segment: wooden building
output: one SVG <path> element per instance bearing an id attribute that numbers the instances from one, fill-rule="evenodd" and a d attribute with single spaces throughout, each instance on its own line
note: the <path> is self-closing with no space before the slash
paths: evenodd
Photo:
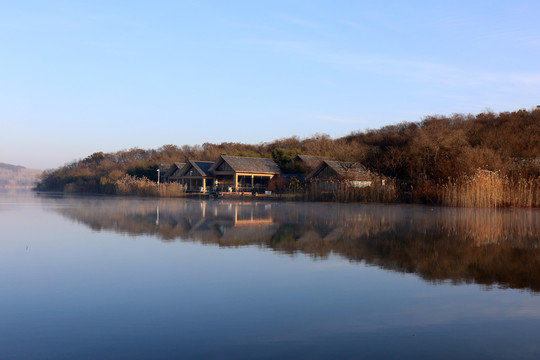
<path id="1" fill-rule="evenodd" d="M 179 174 L 180 182 L 185 187 L 186 191 L 193 192 L 206 192 L 212 188 L 214 183 L 214 177 L 210 174 L 209 169 L 215 162 L 204 161 L 200 161 L 188 160 L 184 167 L 180 170 Z"/>
<path id="2" fill-rule="evenodd" d="M 172 163 L 161 163 L 158 165 L 159 175 L 159 181 L 162 183 L 168 182 L 166 181 L 165 180 L 165 175 L 172 165 Z"/>
<path id="3" fill-rule="evenodd" d="M 264 158 L 254 158 L 222 155 L 212 166 L 209 171 L 215 175 L 215 186 L 221 191 L 229 192 L 238 191 L 250 191 L 254 190 L 259 191 L 265 190 L 269 182 L 272 178 L 280 173 L 279 167 L 272 159 Z"/>
<path id="4" fill-rule="evenodd" d="M 172 164 L 169 168 L 162 176 L 162 182 L 166 183 L 173 182 L 180 182 L 180 175 L 181 171 L 186 164 L 184 163 L 177 162 L 177 163 Z"/>
<path id="5" fill-rule="evenodd" d="M 328 185 L 329 184 L 346 184 L 350 186 L 361 187 L 370 186 L 373 181 L 373 177 L 370 171 L 365 168 L 362 164 L 354 162 L 348 162 L 327 160 L 323 160 L 313 171 L 306 176 L 306 181 L 311 182 L 315 182 Z"/>

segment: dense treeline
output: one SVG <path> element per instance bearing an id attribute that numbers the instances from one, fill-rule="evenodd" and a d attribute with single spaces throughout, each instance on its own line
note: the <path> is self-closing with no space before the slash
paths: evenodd
<path id="1" fill-rule="evenodd" d="M 540 174 L 540 109 L 498 113 L 486 112 L 475 115 L 430 116 L 419 122 L 393 125 L 374 130 L 355 132 L 340 139 L 333 139 L 326 135 L 317 135 L 304 139 L 292 137 L 254 145 L 237 143 L 206 144 L 193 146 L 166 145 L 156 150 L 129 149 L 113 153 L 96 153 L 86 158 L 45 173 L 37 188 L 42 190 L 112 193 L 116 190 L 114 184 L 127 175 L 138 178 L 145 177 L 155 182 L 157 174 L 156 169 L 160 163 L 182 162 L 188 159 L 215 161 L 221 154 L 273 158 L 279 165 L 287 167 L 287 162 L 298 154 L 318 155 L 343 161 L 359 161 L 371 170 L 386 177 L 394 179 L 403 200 L 441 202 L 443 197 L 441 189 L 450 184 L 457 185 L 469 180 L 481 171 L 494 172 L 512 186 L 512 181 L 533 181 L 532 192 Z"/>
<path id="2" fill-rule="evenodd" d="M 411 185 L 417 185 L 425 180 L 438 183 L 445 182 L 450 178 L 456 179 L 464 175 L 471 175 L 478 169 L 500 171 L 506 175 L 528 177 L 538 175 L 538 167 L 535 161 L 540 155 L 540 109 L 531 111 L 521 110 L 515 112 L 495 114 L 489 112 L 476 115 L 431 116 L 418 123 L 405 123 L 367 132 L 352 134 L 344 139 L 349 143 L 364 147 L 359 160 L 382 173 L 402 180 Z"/>

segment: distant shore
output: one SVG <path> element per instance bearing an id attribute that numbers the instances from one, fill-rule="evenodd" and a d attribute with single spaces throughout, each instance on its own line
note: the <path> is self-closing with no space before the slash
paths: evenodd
<path id="1" fill-rule="evenodd" d="M 28 190 L 32 190 L 35 186 L 31 185 L 0 185 L 0 189 L 15 190 L 24 189 Z"/>

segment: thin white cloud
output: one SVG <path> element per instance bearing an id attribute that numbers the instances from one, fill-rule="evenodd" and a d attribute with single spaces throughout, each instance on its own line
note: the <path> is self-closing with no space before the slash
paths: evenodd
<path id="1" fill-rule="evenodd" d="M 519 86 L 540 84 L 540 72 L 518 72 L 500 71 L 500 72 L 480 70 L 471 68 L 463 68 L 447 64 L 425 61 L 402 59 L 394 59 L 371 55 L 344 53 L 329 53 L 320 55 L 319 60 L 328 62 L 343 66 L 347 66 L 360 71 L 398 76 L 416 82 L 428 82 L 463 87 L 490 87 L 496 85 Z"/>
<path id="2" fill-rule="evenodd" d="M 449 86 L 463 88 L 481 88 L 497 86 L 503 86 L 508 88 L 540 84 L 540 72 L 510 72 L 506 69 L 501 71 L 459 67 L 451 64 L 426 60 L 383 56 L 375 53 L 365 53 L 335 49 L 333 45 L 320 39 L 298 40 L 282 38 L 272 39 L 251 39 L 250 42 L 295 54 L 304 58 L 308 61 L 315 61 L 345 67 L 353 71 L 396 77 L 417 83 L 437 84 L 437 86 Z M 479 38 L 508 39 L 512 38 L 514 42 L 521 42 L 531 47 L 540 44 L 538 37 L 526 31 L 502 31 L 494 30 L 479 35 Z M 304 26 L 318 26 L 309 20 L 281 15 L 279 16 L 286 21 Z M 348 27 L 369 31 L 369 27 L 357 22 L 347 21 L 340 22 Z M 453 21 L 463 21 L 463 19 L 454 19 Z"/>

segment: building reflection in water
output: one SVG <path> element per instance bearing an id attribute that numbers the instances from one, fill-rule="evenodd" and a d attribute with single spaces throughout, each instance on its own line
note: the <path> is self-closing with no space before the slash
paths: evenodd
<path id="1" fill-rule="evenodd" d="M 540 212 L 536 210 L 502 210 L 435 208 L 421 206 L 353 205 L 346 204 L 246 202 L 114 199 L 74 199 L 78 206 L 56 208 L 65 217 L 86 224 L 96 231 L 112 231 L 133 235 L 153 235 L 164 241 L 193 241 L 227 247 L 255 245 L 286 254 L 304 253 L 316 259 L 324 259 L 333 253 L 342 256 L 353 262 L 360 262 L 395 271 L 413 273 L 430 282 L 476 283 L 491 286 L 519 288 L 536 292 L 540 290 Z"/>

